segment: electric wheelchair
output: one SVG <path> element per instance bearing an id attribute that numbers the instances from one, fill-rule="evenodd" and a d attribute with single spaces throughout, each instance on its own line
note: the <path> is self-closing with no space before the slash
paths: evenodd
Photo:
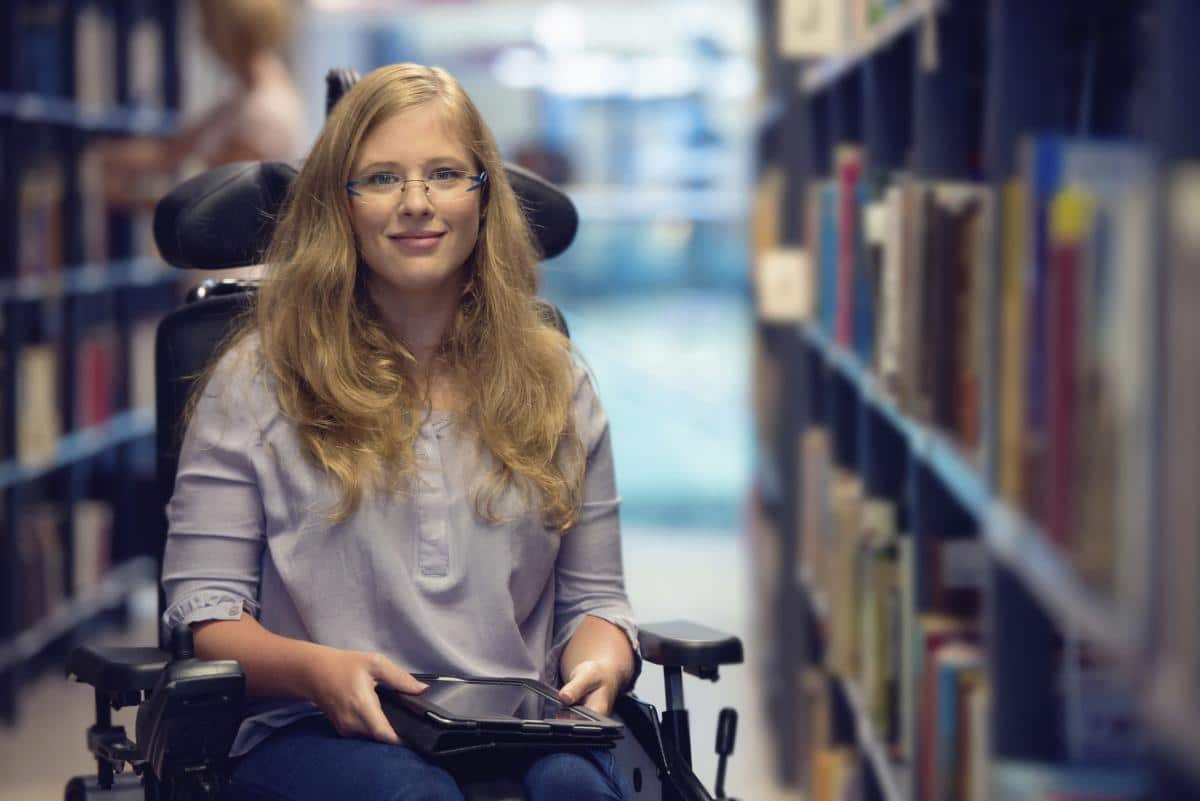
<path id="1" fill-rule="evenodd" d="M 240 722 L 245 693 L 244 676 L 237 662 L 196 660 L 188 627 L 161 633 L 158 648 L 80 647 L 69 655 L 66 674 L 94 687 L 97 721 L 87 732 L 87 747 L 97 760 L 97 775 L 70 779 L 65 792 L 66 801 L 196 801 L 222 798 L 231 763 L 227 756 Z M 692 623 L 677 621 L 640 626 L 640 644 L 645 660 L 664 667 L 666 708 L 662 713 L 630 693 L 618 699 L 613 714 L 625 723 L 626 735 L 617 745 L 617 761 L 637 801 L 711 801 L 713 797 L 692 771 L 688 713 L 683 704 L 682 673 L 716 681 L 720 665 L 742 662 L 741 640 Z M 162 257 L 177 268 L 223 269 L 259 263 L 296 170 L 279 162 L 245 162 L 219 167 L 180 185 L 158 204 L 153 228 Z M 187 303 L 162 319 L 156 337 L 157 503 L 162 510 L 172 494 L 182 434 L 180 420 L 193 384 L 257 288 L 253 280 L 206 280 L 190 292 Z M 511 164 L 505 166 L 546 259 L 562 253 L 573 241 L 578 222 L 574 206 L 564 193 L 534 174 Z M 521 801 L 520 784 L 497 775 L 459 776 L 465 795 L 473 801 Z M 714 797 L 724 798 L 724 762 L 733 749 L 737 713 L 725 708 L 717 725 L 717 748 L 720 758 Z M 328 77 L 327 113 L 358 76 L 350 70 L 332 70 Z M 112 722 L 111 710 L 137 705 L 135 740 Z M 554 305 L 543 303 L 545 319 L 567 333 L 565 321 Z M 161 559 L 166 537 L 165 513 L 151 536 Z"/>

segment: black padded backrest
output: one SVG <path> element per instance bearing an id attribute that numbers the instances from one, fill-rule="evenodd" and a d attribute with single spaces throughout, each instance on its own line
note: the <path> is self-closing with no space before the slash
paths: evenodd
<path id="1" fill-rule="evenodd" d="M 154 218 L 154 237 L 162 258 L 176 267 L 204 269 L 224 269 L 261 263 L 261 257 L 273 234 L 277 217 L 296 172 L 295 168 L 282 162 L 237 162 L 217 167 L 181 183 L 157 203 Z"/>

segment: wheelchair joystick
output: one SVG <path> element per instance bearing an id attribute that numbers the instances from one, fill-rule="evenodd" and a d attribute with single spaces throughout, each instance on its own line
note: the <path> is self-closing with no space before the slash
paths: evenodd
<path id="1" fill-rule="evenodd" d="M 724 707 L 719 714 L 716 739 L 716 752 L 719 757 L 715 793 L 717 799 L 726 799 L 724 788 L 727 758 L 733 753 L 736 736 L 737 722 L 737 714 L 735 709 L 728 707 Z"/>

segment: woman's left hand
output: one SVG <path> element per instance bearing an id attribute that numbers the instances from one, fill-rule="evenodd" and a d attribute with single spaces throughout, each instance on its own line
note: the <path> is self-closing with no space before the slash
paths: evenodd
<path id="1" fill-rule="evenodd" d="M 559 693 L 559 698 L 563 703 L 572 705 L 582 704 L 592 711 L 605 716 L 610 714 L 621 684 L 619 669 L 600 660 L 585 660 L 578 663 L 571 672 Z"/>

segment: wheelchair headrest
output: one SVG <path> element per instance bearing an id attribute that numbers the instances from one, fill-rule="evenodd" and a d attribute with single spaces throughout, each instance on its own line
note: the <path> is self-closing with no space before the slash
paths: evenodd
<path id="1" fill-rule="evenodd" d="M 178 268 L 223 269 L 260 263 L 273 233 L 275 221 L 297 170 L 286 163 L 265 161 L 234 163 L 217 167 L 180 184 L 156 204 L 153 233 L 162 258 Z M 560 255 L 573 241 L 579 222 L 574 204 L 566 194 L 540 176 L 516 165 L 505 164 L 506 172 L 535 235 L 544 259 Z"/>
<path id="2" fill-rule="evenodd" d="M 333 68 L 326 74 L 326 116 L 330 113 L 342 96 L 360 79 L 359 72 L 349 68 Z"/>

